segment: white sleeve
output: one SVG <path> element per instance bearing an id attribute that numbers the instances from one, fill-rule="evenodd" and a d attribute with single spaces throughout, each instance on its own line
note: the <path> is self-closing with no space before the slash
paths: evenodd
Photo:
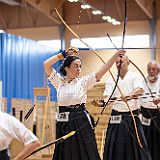
<path id="1" fill-rule="evenodd" d="M 141 76 L 137 74 L 135 74 L 135 77 L 133 81 L 133 87 L 134 89 L 138 88 L 142 88 L 144 91 L 144 85 L 143 80 Z"/>
<path id="2" fill-rule="evenodd" d="M 91 89 L 96 83 L 97 85 L 96 76 L 95 78 L 95 73 L 92 73 L 88 75 L 81 78 L 81 81 L 83 86 L 86 90 Z"/>
<path id="3" fill-rule="evenodd" d="M 9 119 L 9 123 L 11 130 L 13 138 L 17 139 L 23 142 L 24 144 L 25 145 L 26 145 L 38 140 L 38 138 L 28 129 L 23 125 L 25 124 L 23 124 L 18 120 L 14 117 L 10 116 Z"/>
<path id="4" fill-rule="evenodd" d="M 29 130 L 27 130 L 24 136 L 24 142 L 23 140 L 24 144 L 25 145 L 30 144 L 38 140 L 38 138 Z"/>
<path id="5" fill-rule="evenodd" d="M 50 83 L 55 87 L 56 91 L 60 82 L 61 76 L 53 67 L 53 70 L 49 77 L 48 76 L 48 80 L 50 81 Z"/>
<path id="6" fill-rule="evenodd" d="M 114 84 L 112 79 L 109 77 L 106 82 L 105 86 L 105 90 L 104 91 L 103 96 L 107 96 L 111 95 L 111 94 L 113 90 L 113 88 L 115 84 Z"/>

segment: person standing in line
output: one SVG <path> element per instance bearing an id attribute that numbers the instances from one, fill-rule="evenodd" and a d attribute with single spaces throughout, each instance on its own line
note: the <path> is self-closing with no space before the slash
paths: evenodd
<path id="1" fill-rule="evenodd" d="M 148 75 L 147 78 L 147 82 L 152 93 L 154 97 L 151 97 L 149 90 L 146 83 L 144 81 L 144 88 L 145 94 L 143 95 L 147 98 L 142 98 L 142 102 L 141 111 L 142 115 L 141 119 L 145 133 L 149 149 L 152 159 L 152 160 L 156 160 L 160 159 L 160 154 L 159 150 L 160 144 L 160 109 L 159 111 L 160 105 L 160 83 L 159 66 L 157 62 L 155 61 L 150 61 L 147 66 L 147 71 Z"/>
<path id="2" fill-rule="evenodd" d="M 37 137 L 29 130 L 18 120 L 14 117 L 6 113 L 0 111 L 0 160 L 10 160 L 10 157 L 8 151 L 9 146 L 13 138 L 14 138 L 23 142 L 24 143 L 24 147 L 23 150 L 12 160 L 22 160 L 24 159 L 33 152 L 36 148 L 40 146 L 40 143 Z"/>
<path id="3" fill-rule="evenodd" d="M 134 72 L 129 71 L 129 67 L 128 69 L 130 63 L 128 58 L 125 54 L 120 60 L 120 58 L 116 61 L 117 71 L 118 69 L 120 75 L 119 79 L 118 84 L 121 90 L 125 97 L 122 98 L 120 93 L 117 87 L 113 95 L 113 98 L 117 99 L 112 104 L 112 110 L 111 115 L 108 126 L 106 136 L 104 149 L 103 160 L 151 160 L 143 129 L 142 125 L 138 116 L 139 114 L 140 105 L 140 101 L 138 97 L 139 94 L 143 93 L 143 85 L 142 80 L 138 74 Z M 111 94 L 113 90 L 114 86 L 114 82 L 112 78 L 113 77 L 109 77 L 106 82 L 105 90 L 103 94 L 103 95 L 107 97 L 103 100 L 106 102 Z M 129 105 L 129 106 L 132 111 L 133 112 L 136 123 L 141 144 L 142 144 L 143 148 L 142 149 L 138 143 L 135 131 L 133 120 L 130 112 L 125 102 L 126 102 L 126 100 Z M 118 100 L 120 97 L 121 101 Z"/>
<path id="4" fill-rule="evenodd" d="M 76 56 L 79 54 L 79 50 L 75 47 L 71 47 L 61 53 L 55 55 L 48 59 L 44 63 L 44 68 L 46 75 L 47 73 L 48 78 L 52 85 L 56 88 L 57 92 L 57 96 L 59 108 L 59 111 L 57 116 L 56 133 L 57 138 L 61 137 L 70 132 L 71 131 L 76 131 L 75 135 L 69 138 L 62 143 L 56 145 L 55 150 L 53 156 L 53 160 L 100 160 L 97 147 L 94 131 L 94 127 L 89 114 L 86 109 L 85 105 L 87 98 L 87 90 L 93 87 L 101 78 L 111 67 L 116 60 L 117 60 L 119 56 L 123 56 L 126 52 L 121 50 L 116 52 L 110 59 L 95 72 L 90 74 L 86 76 L 80 77 L 82 61 Z M 61 75 L 51 66 L 62 59 L 64 60 L 60 68 Z"/>

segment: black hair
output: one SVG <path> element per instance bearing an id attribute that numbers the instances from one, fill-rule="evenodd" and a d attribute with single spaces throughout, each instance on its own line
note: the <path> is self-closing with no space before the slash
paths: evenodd
<path id="1" fill-rule="evenodd" d="M 65 71 L 65 67 L 70 67 L 71 63 L 75 60 L 80 58 L 76 56 L 67 56 L 69 57 L 65 58 L 62 64 L 59 69 L 61 74 L 64 76 L 68 75 L 67 74 L 66 69 Z"/>

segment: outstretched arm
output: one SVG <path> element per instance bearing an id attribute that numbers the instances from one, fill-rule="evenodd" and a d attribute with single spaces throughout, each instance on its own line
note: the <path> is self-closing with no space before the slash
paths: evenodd
<path id="1" fill-rule="evenodd" d="M 99 81 L 102 77 L 111 67 L 118 58 L 124 55 L 126 51 L 122 50 L 120 50 L 116 52 L 105 64 L 100 67 L 100 68 L 96 73 L 96 80 Z"/>
<path id="2" fill-rule="evenodd" d="M 46 76 L 50 76 L 50 75 L 52 72 L 52 65 L 59 61 L 60 60 L 61 60 L 67 57 L 68 56 L 77 56 L 79 52 L 78 48 L 72 47 L 70 47 L 66 50 L 65 50 L 58 54 L 51 57 L 45 61 L 44 61 L 43 65 L 44 63 L 44 67 L 45 73 L 48 75 Z"/>
<path id="3" fill-rule="evenodd" d="M 122 100 L 125 101 L 136 98 L 139 98 L 137 97 L 145 91 L 141 88 L 139 87 L 135 89 L 129 94 L 124 97 L 121 97 Z"/>
<path id="4" fill-rule="evenodd" d="M 102 107 L 106 106 L 106 102 L 108 104 L 107 102 L 109 98 L 109 96 L 107 96 L 103 99 L 97 100 L 92 100 L 91 103 L 92 104 L 95 106 Z M 115 101 L 110 101 L 109 104 L 110 104 Z"/>
<path id="5" fill-rule="evenodd" d="M 139 87 L 135 89 L 128 95 L 131 97 L 131 98 L 137 96 L 138 98 L 139 94 L 141 94 L 145 91 L 141 88 Z"/>

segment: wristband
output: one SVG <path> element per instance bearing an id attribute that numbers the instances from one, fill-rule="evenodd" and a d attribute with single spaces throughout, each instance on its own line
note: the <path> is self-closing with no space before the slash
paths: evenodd
<path id="1" fill-rule="evenodd" d="M 62 54 L 63 53 L 58 53 L 60 54 L 57 54 L 58 59 L 61 60 L 64 58 Z"/>

